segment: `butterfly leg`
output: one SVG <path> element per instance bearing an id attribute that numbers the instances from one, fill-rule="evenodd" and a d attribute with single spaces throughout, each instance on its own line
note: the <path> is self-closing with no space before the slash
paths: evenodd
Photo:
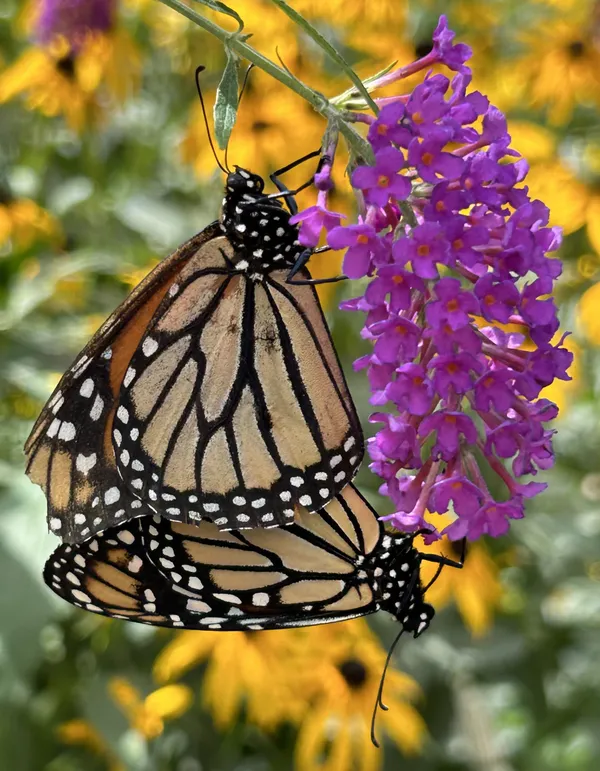
<path id="1" fill-rule="evenodd" d="M 466 555 L 466 539 L 463 538 L 461 542 L 461 552 L 458 560 L 451 559 L 442 555 L 420 553 L 420 560 L 425 561 L 439 564 L 436 572 L 430 582 L 422 590 L 424 593 L 436 582 L 445 566 L 461 569 L 463 569 Z"/>
<path id="2" fill-rule="evenodd" d="M 277 170 L 269 175 L 271 180 L 281 193 L 268 196 L 266 198 L 275 198 L 284 197 L 292 216 L 298 212 L 298 208 L 293 196 L 310 186 L 313 182 L 313 176 L 305 183 L 294 191 L 288 190 L 286 186 L 279 178 L 282 175 L 312 158 L 320 156 L 320 149 L 311 152 L 291 163 Z"/>
<path id="3" fill-rule="evenodd" d="M 314 249 L 308 248 L 301 253 L 286 279 L 286 284 L 305 285 L 315 285 L 338 282 L 347 279 L 347 276 L 343 275 L 333 277 L 317 279 L 299 279 L 295 280 L 294 277 L 306 264 L 313 255 L 329 251 L 330 247 L 325 246 Z"/>

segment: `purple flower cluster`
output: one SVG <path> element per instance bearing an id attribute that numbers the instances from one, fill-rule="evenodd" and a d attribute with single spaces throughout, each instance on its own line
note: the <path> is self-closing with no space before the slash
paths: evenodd
<path id="1" fill-rule="evenodd" d="M 75 51 L 79 48 L 89 33 L 100 32 L 108 32 L 113 26 L 115 15 L 116 4 L 115 0 L 41 0 L 36 25 L 36 39 L 43 44 L 47 44 L 57 37 L 64 37 Z"/>
<path id="2" fill-rule="evenodd" d="M 505 118 L 479 91 L 466 92 L 471 80 L 468 47 L 455 44 L 443 16 L 435 33 L 433 52 L 421 61 L 421 69 L 442 62 L 455 72 L 453 79 L 429 72 L 410 94 L 383 100 L 379 115 L 369 120 L 368 136 L 376 162 L 355 168 L 351 184 L 358 192 L 360 216 L 357 224 L 326 226 L 328 244 L 335 249 L 346 248 L 343 271 L 351 278 L 372 277 L 364 295 L 342 304 L 342 308 L 367 313 L 362 336 L 372 342 L 372 351 L 354 364 L 367 372 L 374 405 L 387 405 L 387 411 L 374 413 L 370 420 L 383 426 L 369 442 L 371 469 L 384 480 L 380 491 L 392 499 L 396 511 L 387 518 L 400 530 L 410 531 L 427 526 L 425 512 L 453 513 L 456 519 L 441 532 L 453 539 L 503 535 L 512 520 L 524 517 L 524 501 L 545 489 L 545 484 L 517 480 L 553 466 L 552 431 L 545 425 L 558 415 L 556 406 L 539 394 L 557 378 L 567 381 L 572 355 L 555 336 L 559 327 L 555 305 L 550 295 L 562 263 L 546 255 L 560 247 L 560 231 L 548 227 L 549 211 L 541 201 L 530 199 L 525 181 L 529 166 L 511 147 Z M 381 78 L 384 85 L 419 70 L 418 62 Z"/>

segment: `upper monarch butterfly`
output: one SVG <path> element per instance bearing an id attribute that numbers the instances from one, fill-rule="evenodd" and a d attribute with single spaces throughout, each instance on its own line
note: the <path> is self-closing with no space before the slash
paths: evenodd
<path id="1" fill-rule="evenodd" d="M 195 522 L 208 518 L 220 528 L 270 527 L 293 522 L 295 504 L 317 511 L 353 478 L 364 454 L 362 431 L 313 285 L 285 284 L 291 268 L 305 252 L 281 202 L 265 195 L 263 178 L 238 167 L 228 174 L 221 221 L 211 224 L 158 265 L 105 322 L 59 383 L 34 426 L 25 446 L 28 476 L 47 493 L 49 528 L 66 542 L 79 542 L 102 530 L 146 513 L 144 505 L 174 521 Z M 310 273 L 303 267 L 298 274 L 310 282 Z"/>

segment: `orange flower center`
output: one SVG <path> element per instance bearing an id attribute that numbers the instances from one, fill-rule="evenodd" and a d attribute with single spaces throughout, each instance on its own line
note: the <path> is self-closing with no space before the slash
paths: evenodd
<path id="1" fill-rule="evenodd" d="M 494 383 L 494 379 L 492 377 L 488 377 L 483 381 L 483 385 L 487 388 L 491 387 Z"/>
<path id="2" fill-rule="evenodd" d="M 396 326 L 395 330 L 399 335 L 404 336 L 407 334 L 407 331 L 403 326 L 399 325 L 397 326 Z"/>
<path id="3" fill-rule="evenodd" d="M 445 422 L 448 423 L 452 424 L 456 424 L 457 420 L 456 416 L 454 415 L 446 415 L 445 418 Z"/>
<path id="4" fill-rule="evenodd" d="M 377 128 L 377 134 L 381 136 L 385 136 L 387 134 L 388 130 L 388 126 L 384 124 L 380 124 Z"/>
<path id="5" fill-rule="evenodd" d="M 441 201 L 436 202 L 435 207 L 436 211 L 441 212 L 442 212 L 446 211 L 447 207 L 446 208 L 445 202 L 440 200 Z"/>
<path id="6" fill-rule="evenodd" d="M 413 384 L 417 386 L 421 385 L 424 382 L 424 378 L 419 376 L 415 376 L 414 378 L 413 376 Z"/>
<path id="7" fill-rule="evenodd" d="M 493 295 L 489 294 L 484 297 L 484 303 L 489 306 L 493 305 L 495 302 L 495 298 Z"/>
<path id="8" fill-rule="evenodd" d="M 378 186 L 383 188 L 389 186 L 390 180 L 388 176 L 384 175 L 380 175 L 378 178 L 377 182 Z"/>
<path id="9" fill-rule="evenodd" d="M 448 311 L 453 312 L 459 309 L 459 304 L 458 299 L 454 298 L 450 300 L 447 303 L 446 307 Z"/>
<path id="10" fill-rule="evenodd" d="M 369 241 L 369 237 L 365 234 L 359 234 L 357 238 L 357 243 L 360 244 L 367 244 Z"/>
<path id="11" fill-rule="evenodd" d="M 474 183 L 472 179 L 470 178 L 466 178 L 464 182 L 464 185 L 465 189 L 470 190 L 474 185 Z"/>
<path id="12" fill-rule="evenodd" d="M 417 255 L 421 257 L 425 257 L 429 255 L 430 253 L 430 248 L 428 244 L 422 244 L 417 247 Z"/>
<path id="13" fill-rule="evenodd" d="M 428 152 L 423 154 L 421 159 L 424 165 L 429 166 L 432 162 L 434 158 L 433 154 Z"/>
<path id="14" fill-rule="evenodd" d="M 459 366 L 454 362 L 450 362 L 446 367 L 447 372 L 451 374 L 455 374 L 459 369 Z"/>
<path id="15" fill-rule="evenodd" d="M 419 124 L 423 123 L 424 120 L 420 112 L 414 112 L 412 116 L 413 121 L 415 124 Z"/>
<path id="16" fill-rule="evenodd" d="M 457 491 L 462 489 L 463 485 L 463 483 L 462 482 L 457 480 L 452 483 L 451 486 L 452 489 Z"/>
<path id="17" fill-rule="evenodd" d="M 404 277 L 400 275 L 394 275 L 392 279 L 393 283 L 397 285 L 404 283 Z"/>
<path id="18" fill-rule="evenodd" d="M 464 244 L 463 240 L 460 238 L 458 238 L 453 241 L 452 245 L 455 250 L 459 250 L 463 248 Z"/>

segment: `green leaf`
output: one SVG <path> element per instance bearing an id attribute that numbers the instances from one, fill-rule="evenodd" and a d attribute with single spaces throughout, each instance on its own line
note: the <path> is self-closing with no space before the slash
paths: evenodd
<path id="1" fill-rule="evenodd" d="M 233 17 L 237 22 L 239 26 L 237 32 L 240 33 L 244 27 L 244 22 L 237 12 L 218 0 L 194 0 L 197 2 L 211 9 Z"/>
<path id="2" fill-rule="evenodd" d="M 226 46 L 227 63 L 217 90 L 216 99 L 214 107 L 214 123 L 216 140 L 221 149 L 226 149 L 237 116 L 238 102 L 238 57 Z"/>

